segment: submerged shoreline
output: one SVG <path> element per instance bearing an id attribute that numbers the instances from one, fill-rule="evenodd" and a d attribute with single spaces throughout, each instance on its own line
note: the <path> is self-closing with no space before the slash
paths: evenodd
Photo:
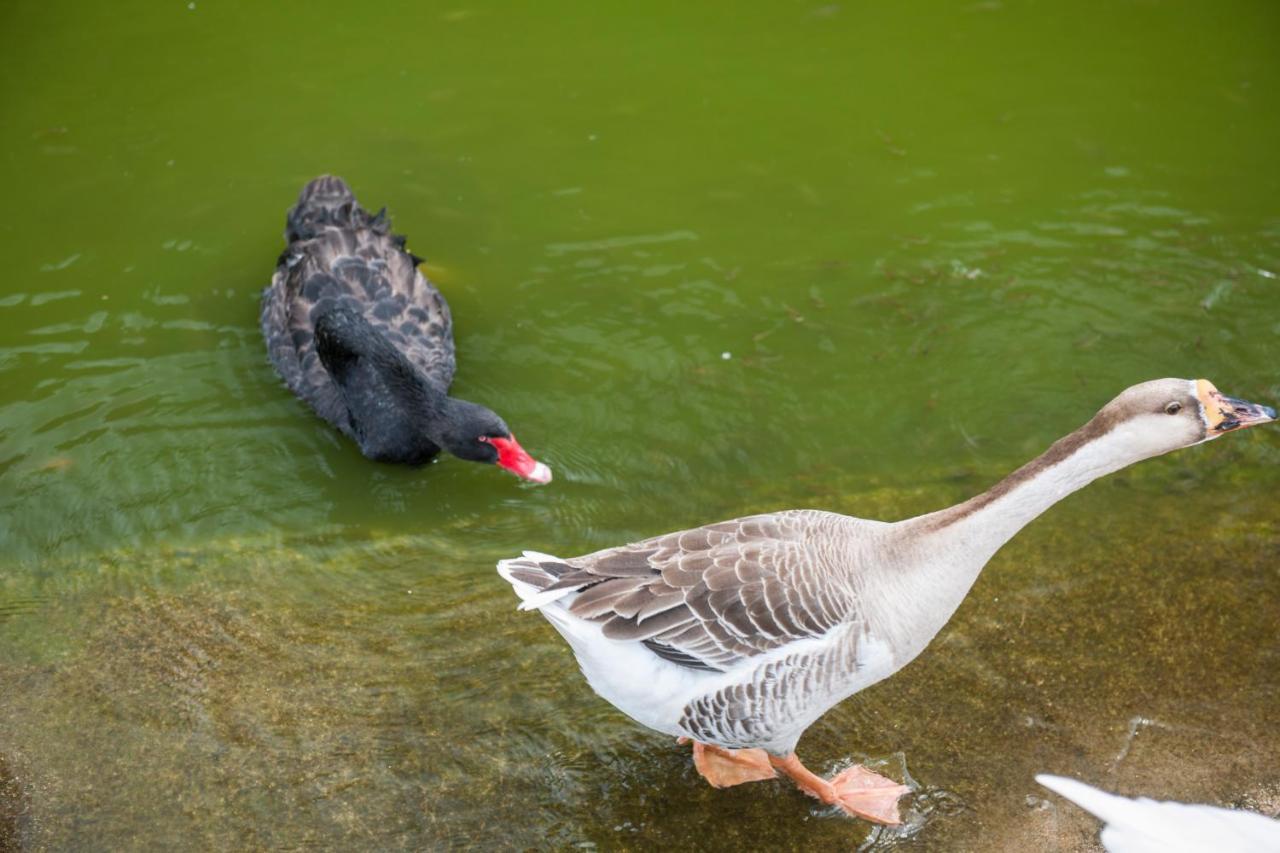
<path id="1" fill-rule="evenodd" d="M 0 747 L 25 794 L 25 835 L 33 849 L 59 849 L 85 842 L 258 847 L 312 841 L 389 848 L 592 844 L 608 849 L 852 844 L 869 833 L 867 825 L 828 814 L 779 782 L 715 792 L 695 777 L 686 750 L 638 728 L 597 699 L 577 677 L 571 657 L 538 620 L 521 619 L 490 566 L 439 536 L 363 541 L 239 541 L 84 558 L 48 577 L 126 566 L 131 590 L 104 594 L 83 580 L 0 627 L 0 723 Z M 1186 506 L 1160 499 L 1151 483 L 1118 482 L 1039 521 L 996 556 L 952 621 L 920 659 L 891 679 L 845 702 L 817 723 L 800 744 L 800 754 L 824 770 L 864 757 L 907 768 L 920 790 L 904 803 L 909 849 L 1015 849 L 1035 843 L 1058 849 L 1092 849 L 1092 820 L 1034 785 L 1034 772 L 1065 772 L 1129 794 L 1274 810 L 1280 783 L 1280 720 L 1274 627 L 1265 603 L 1280 599 L 1280 530 L 1264 508 L 1222 506 L 1191 529 Z M 900 506 L 916 498 L 884 492 L 853 501 Z"/>

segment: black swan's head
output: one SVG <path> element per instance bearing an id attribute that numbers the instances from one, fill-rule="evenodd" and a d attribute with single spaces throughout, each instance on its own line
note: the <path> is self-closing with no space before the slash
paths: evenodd
<path id="1" fill-rule="evenodd" d="M 380 461 L 422 465 L 442 448 L 464 460 L 495 464 L 533 482 L 544 483 L 551 481 L 551 469 L 524 451 L 501 418 L 487 407 L 448 396 L 428 381 L 389 340 L 360 313 L 343 307 L 330 307 L 319 314 L 314 325 L 317 356 L 339 389 L 350 418 L 351 431 L 366 457 Z"/>
<path id="2" fill-rule="evenodd" d="M 448 397 L 441 416 L 443 424 L 439 432 L 439 442 L 448 451 L 459 458 L 471 461 L 495 464 L 525 479 L 538 483 L 548 483 L 552 478 L 551 468 L 533 459 L 519 444 L 501 418 L 491 410 L 481 405 Z"/>

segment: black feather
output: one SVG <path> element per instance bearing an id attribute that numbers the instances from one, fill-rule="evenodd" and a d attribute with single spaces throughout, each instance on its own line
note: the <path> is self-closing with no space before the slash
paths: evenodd
<path id="1" fill-rule="evenodd" d="M 652 639 L 642 640 L 642 644 L 661 658 L 690 669 L 712 672 L 722 672 L 724 671 L 705 662 L 698 658 Z"/>

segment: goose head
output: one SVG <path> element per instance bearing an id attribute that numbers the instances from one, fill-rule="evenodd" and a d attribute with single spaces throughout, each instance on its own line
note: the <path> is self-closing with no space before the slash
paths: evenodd
<path id="1" fill-rule="evenodd" d="M 1109 443 L 1123 448 L 1135 459 L 1146 458 L 1215 439 L 1229 432 L 1277 420 L 1276 409 L 1223 395 L 1208 379 L 1191 380 L 1170 378 L 1141 383 L 1127 389 L 1101 409 L 1090 424 L 1097 434 L 1112 433 Z"/>
<path id="2" fill-rule="evenodd" d="M 455 398 L 447 398 L 438 439 L 441 446 L 459 458 L 470 461 L 494 464 L 530 481 L 545 484 L 552 479 L 551 469 L 545 464 L 534 459 L 521 447 L 505 423 L 496 413 L 484 406 Z"/>

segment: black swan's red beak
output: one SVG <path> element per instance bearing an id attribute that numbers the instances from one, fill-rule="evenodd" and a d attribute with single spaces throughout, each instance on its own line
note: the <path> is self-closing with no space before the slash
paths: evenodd
<path id="1" fill-rule="evenodd" d="M 551 468 L 543 463 L 535 460 L 519 445 L 514 436 L 506 438 L 493 437 L 488 440 L 498 452 L 497 465 L 527 480 L 541 484 L 549 483 L 552 478 Z"/>

